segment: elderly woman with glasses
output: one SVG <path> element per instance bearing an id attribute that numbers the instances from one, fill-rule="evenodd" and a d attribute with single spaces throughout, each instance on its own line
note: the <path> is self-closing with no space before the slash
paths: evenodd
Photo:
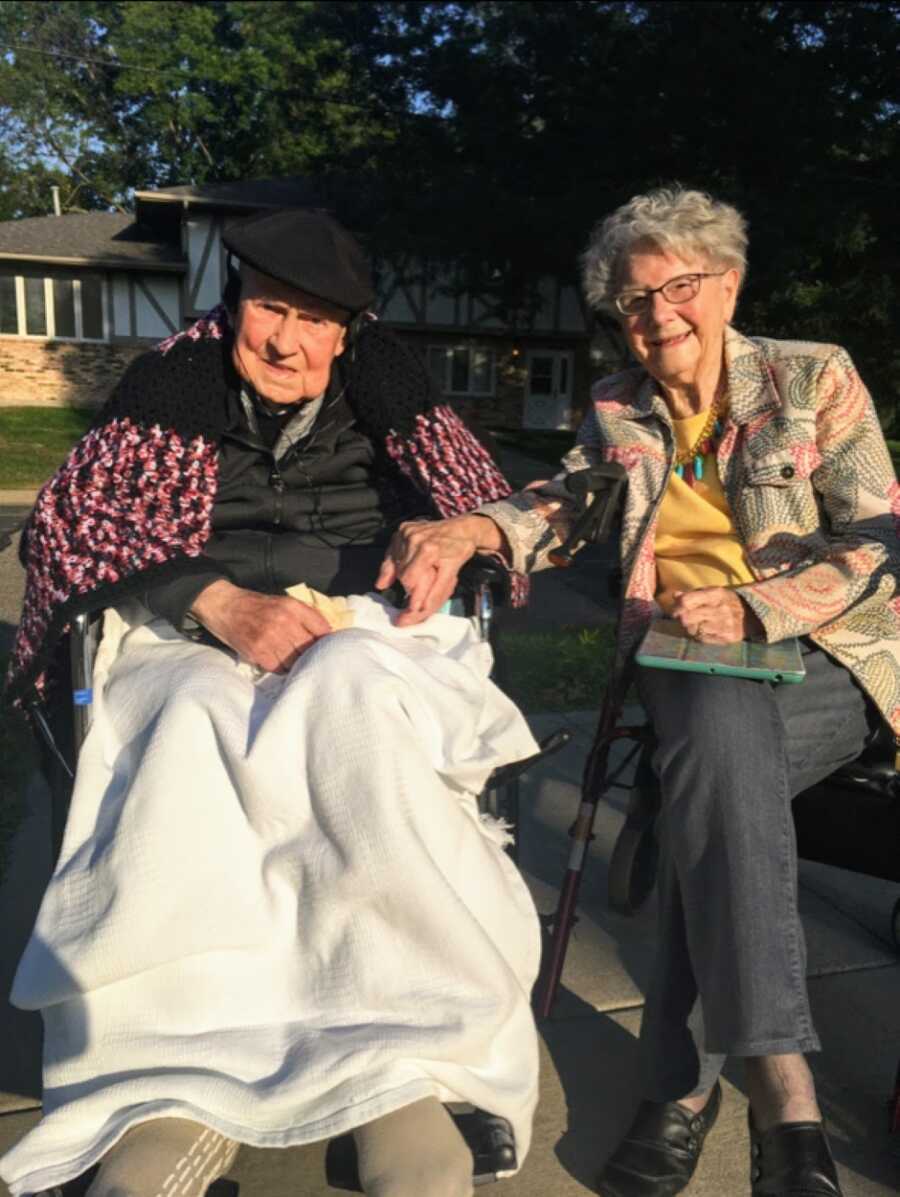
<path id="1" fill-rule="evenodd" d="M 592 408 L 562 466 L 567 473 L 607 460 L 623 463 L 629 477 L 621 540 L 624 587 L 619 636 L 619 684 L 651 618 L 663 611 L 703 644 L 799 639 L 807 677 L 801 686 L 639 667 L 636 683 L 657 737 L 654 764 L 661 785 L 660 943 L 640 1032 L 644 1102 L 597 1182 L 603 1197 L 667 1197 L 687 1187 L 720 1104 L 719 1073 L 727 1056 L 743 1057 L 749 1098 L 753 1197 L 834 1197 L 841 1192 L 804 1053 L 820 1050 L 807 993 L 804 936 L 798 912 L 796 847 L 790 810 L 792 797 L 856 756 L 880 721 L 900 734 L 900 611 L 898 526 L 900 492 L 872 402 L 847 353 L 837 346 L 743 336 L 731 324 L 746 268 L 746 223 L 734 207 L 677 186 L 635 197 L 597 226 L 583 259 L 585 291 L 592 305 L 616 313 L 637 365 L 594 385 Z M 476 549 L 504 554 L 517 568 L 540 569 L 572 523 L 564 476 L 442 524 L 408 524 L 395 541 L 381 580 L 398 574 L 412 596 L 407 621 L 424 617 L 446 594 L 459 562 Z"/>

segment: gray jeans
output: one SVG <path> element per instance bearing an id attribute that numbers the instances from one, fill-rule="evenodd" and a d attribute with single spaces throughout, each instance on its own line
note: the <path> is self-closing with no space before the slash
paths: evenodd
<path id="1" fill-rule="evenodd" d="M 815 646 L 802 642 L 807 678 L 800 684 L 781 684 L 645 668 L 638 669 L 638 688 L 658 740 L 653 762 L 661 787 L 659 896 L 660 944 L 648 992 L 641 1031 L 641 1054 L 645 1096 L 656 1101 L 673 1100 L 711 1087 L 727 1056 L 750 1056 L 819 1050 L 807 996 L 805 939 L 798 913 L 797 853 L 790 803 L 793 797 L 860 753 L 873 723 L 871 705 L 850 674 Z"/>

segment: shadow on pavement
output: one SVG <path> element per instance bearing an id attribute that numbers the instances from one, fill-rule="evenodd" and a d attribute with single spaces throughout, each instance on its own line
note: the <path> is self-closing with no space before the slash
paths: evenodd
<path id="1" fill-rule="evenodd" d="M 11 855 L 9 870 L 0 893 L 0 926 L 4 928 L 0 967 L 0 1041 L 5 1046 L 0 1054 L 0 1094 L 4 1095 L 3 1112 L 30 1108 L 41 1100 L 41 1017 L 38 1012 L 18 1010 L 9 1003 L 8 998 L 18 964 L 30 935 L 50 873 L 50 843 L 49 794 L 36 775 L 27 794 L 27 813 L 18 831 Z"/>
<path id="2" fill-rule="evenodd" d="M 561 1166 L 582 1185 L 593 1191 L 598 1173 L 629 1125 L 638 1101 L 637 1040 L 610 1015 L 599 1012 L 564 988 L 560 995 L 565 997 L 566 1018 L 546 1020 L 538 1026 L 556 1068 L 566 1103 L 565 1130 L 553 1148 Z"/>

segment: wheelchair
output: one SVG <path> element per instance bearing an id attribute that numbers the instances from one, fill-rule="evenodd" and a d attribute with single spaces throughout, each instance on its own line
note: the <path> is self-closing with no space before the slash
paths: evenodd
<path id="1" fill-rule="evenodd" d="M 620 699 L 608 689 L 602 704 L 597 728 L 584 768 L 578 816 L 569 831 L 572 841 L 568 864 L 555 913 L 551 916 L 549 949 L 539 986 L 537 1013 L 544 1020 L 551 1016 L 560 985 L 570 934 L 575 923 L 578 895 L 599 802 L 633 761 L 637 760 L 626 819 L 613 849 L 608 878 L 608 900 L 612 911 L 629 917 L 644 905 L 655 883 L 658 859 L 655 825 L 661 802 L 657 780 L 651 765 L 653 734 L 650 724 L 622 725 Z M 871 736 L 861 756 L 795 798 L 792 805 L 799 857 L 900 883 L 900 755 L 889 728 L 882 724 Z M 568 565 L 580 542 L 605 537 L 616 514 L 611 509 L 621 498 L 625 483 L 616 482 L 616 466 L 582 471 L 566 480 L 569 490 L 581 499 L 582 513 L 559 556 L 559 564 Z M 898 1063 L 890 1116 L 890 1131 L 900 1134 L 900 1067 Z M 611 746 L 622 739 L 634 746 L 613 771 L 610 765 Z M 890 915 L 890 933 L 896 950 L 900 953 L 900 897 Z"/>
<path id="2" fill-rule="evenodd" d="M 92 681 L 94 661 L 101 633 L 100 613 L 75 615 L 60 664 L 70 680 L 71 706 L 69 710 L 65 684 L 58 688 L 61 694 L 50 711 L 36 702 L 28 708 L 42 741 L 44 772 L 50 785 L 52 858 L 55 863 L 61 849 L 78 757 L 91 725 L 93 697 Z M 505 660 L 497 638 L 496 612 L 508 602 L 508 574 L 494 559 L 479 556 L 468 562 L 461 572 L 457 591 L 445 607 L 446 613 L 468 618 L 482 640 L 490 642 L 495 658 L 494 680 L 503 688 Z M 505 1119 L 463 1103 L 450 1103 L 448 1109 L 474 1158 L 473 1182 L 478 1186 L 502 1179 L 516 1171 L 517 1161 L 513 1131 Z M 507 851 L 514 862 L 518 862 L 519 778 L 533 765 L 566 746 L 573 733 L 562 728 L 541 740 L 538 754 L 494 770 L 479 801 L 482 810 L 504 821 L 513 836 Z M 349 1132 L 330 1141 L 326 1151 L 326 1179 L 333 1188 L 361 1192 L 354 1137 Z M 60 1197 L 82 1197 L 96 1172 L 96 1168 L 62 1187 Z M 235 1183 L 221 1178 L 208 1189 L 209 1197 L 236 1197 L 239 1190 Z M 398 592 L 388 596 L 400 606 L 403 596 Z"/>

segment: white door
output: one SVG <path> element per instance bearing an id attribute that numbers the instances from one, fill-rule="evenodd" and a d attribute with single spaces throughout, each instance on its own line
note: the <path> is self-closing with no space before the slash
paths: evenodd
<path id="1" fill-rule="evenodd" d="M 527 377 L 523 421 L 524 428 L 543 429 L 567 429 L 571 427 L 571 412 L 573 356 L 570 351 L 529 351 L 527 357 Z"/>

